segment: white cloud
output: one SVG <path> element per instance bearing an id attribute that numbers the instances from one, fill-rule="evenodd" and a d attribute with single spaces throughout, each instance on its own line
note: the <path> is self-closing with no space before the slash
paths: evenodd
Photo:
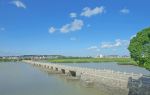
<path id="1" fill-rule="evenodd" d="M 128 46 L 129 45 L 129 41 L 127 40 L 122 40 L 118 39 L 116 40 L 114 41 L 116 42 L 102 42 L 101 44 L 101 48 L 111 48 L 124 46 Z"/>
<path id="2" fill-rule="evenodd" d="M 135 35 L 137 34 L 133 35 L 129 38 L 131 39 L 137 36 Z"/>
<path id="3" fill-rule="evenodd" d="M 49 33 L 54 33 L 56 30 L 56 28 L 52 27 L 49 28 Z"/>
<path id="4" fill-rule="evenodd" d="M 71 19 L 72 18 L 76 18 L 77 16 L 77 14 L 73 12 L 71 13 L 70 14 Z"/>
<path id="5" fill-rule="evenodd" d="M 81 30 L 84 24 L 82 20 L 76 19 L 74 21 L 69 24 L 63 25 L 60 29 L 61 32 L 64 33 L 73 32 L 74 31 Z"/>
<path id="6" fill-rule="evenodd" d="M 23 8 L 26 9 L 26 5 L 21 1 L 19 0 L 15 0 L 11 2 L 12 4 L 19 8 Z"/>
<path id="7" fill-rule="evenodd" d="M 88 48 L 87 49 L 87 50 L 91 50 L 100 51 L 100 49 L 96 46 L 92 46 Z"/>
<path id="8" fill-rule="evenodd" d="M 97 7 L 93 9 L 92 9 L 88 7 L 86 7 L 84 8 L 82 14 L 81 12 L 81 16 L 90 17 L 94 15 L 100 14 L 104 13 L 105 9 L 102 5 L 101 7 Z"/>
<path id="9" fill-rule="evenodd" d="M 99 47 L 95 46 L 92 46 L 86 49 L 90 50 L 97 49 Z"/>
<path id="10" fill-rule="evenodd" d="M 76 41 L 78 39 L 74 37 L 71 37 L 70 40 L 72 41 Z"/>
<path id="11" fill-rule="evenodd" d="M 120 10 L 121 13 L 126 14 L 130 13 L 130 10 L 126 8 L 124 8 Z"/>

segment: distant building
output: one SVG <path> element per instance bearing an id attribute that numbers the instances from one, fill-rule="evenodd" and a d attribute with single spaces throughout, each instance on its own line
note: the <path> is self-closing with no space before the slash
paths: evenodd
<path id="1" fill-rule="evenodd" d="M 130 56 L 126 55 L 121 56 L 119 55 L 108 55 L 103 57 L 108 58 L 130 58 Z"/>
<path id="2" fill-rule="evenodd" d="M 127 55 L 123 55 L 122 58 L 129 58 L 131 57 Z"/>
<path id="3" fill-rule="evenodd" d="M 104 55 L 100 54 L 95 57 L 97 58 L 103 58 L 103 56 Z"/>
<path id="4" fill-rule="evenodd" d="M 51 59 L 58 58 L 63 58 L 65 56 L 59 55 L 24 55 L 19 57 L 22 59 L 26 59 L 39 60 Z"/>
<path id="5" fill-rule="evenodd" d="M 1 56 L 0 58 L 5 59 L 19 59 L 19 56 Z"/>
<path id="6" fill-rule="evenodd" d="M 105 56 L 105 58 L 120 58 L 120 56 L 118 55 L 109 55 Z"/>

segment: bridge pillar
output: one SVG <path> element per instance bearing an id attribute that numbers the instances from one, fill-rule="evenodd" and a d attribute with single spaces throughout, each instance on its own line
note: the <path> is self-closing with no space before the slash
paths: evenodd
<path id="1" fill-rule="evenodd" d="M 55 68 L 56 71 L 58 71 L 58 68 Z"/>
<path id="2" fill-rule="evenodd" d="M 51 66 L 52 71 L 53 69 L 53 67 Z"/>
<path id="3" fill-rule="evenodd" d="M 74 71 L 69 71 L 70 75 L 74 77 L 76 77 L 76 72 Z"/>
<path id="4" fill-rule="evenodd" d="M 64 75 L 65 73 L 65 69 L 61 69 L 61 71 Z"/>
<path id="5" fill-rule="evenodd" d="M 49 66 L 47 66 L 47 69 L 49 69 Z"/>
<path id="6" fill-rule="evenodd" d="M 39 64 L 39 68 L 40 67 L 43 65 Z"/>

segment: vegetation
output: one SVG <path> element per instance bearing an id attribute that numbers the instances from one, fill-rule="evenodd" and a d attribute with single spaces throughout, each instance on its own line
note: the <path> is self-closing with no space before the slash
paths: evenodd
<path id="1" fill-rule="evenodd" d="M 144 68 L 150 69 L 150 28 L 147 28 L 137 33 L 136 37 L 133 37 L 130 42 L 130 44 L 128 48 L 130 52 L 131 58 L 133 58 L 133 60 L 135 60 L 139 66 L 146 67 Z"/>
<path id="2" fill-rule="evenodd" d="M 135 62 L 130 58 L 62 58 L 58 59 L 51 59 L 47 60 L 50 62 L 57 63 L 92 63 L 107 62 L 118 62 L 118 64 L 135 64 Z"/>
<path id="3" fill-rule="evenodd" d="M 4 59 L 0 58 L 0 62 L 14 62 L 19 60 L 16 59 Z"/>

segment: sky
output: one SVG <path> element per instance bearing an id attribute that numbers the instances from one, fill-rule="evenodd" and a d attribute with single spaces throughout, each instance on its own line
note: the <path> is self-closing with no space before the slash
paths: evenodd
<path id="1" fill-rule="evenodd" d="M 55 54 L 59 54 L 69 56 L 95 56 L 100 54 L 105 55 L 129 55 L 129 52 L 127 48 L 130 42 L 130 39 L 136 35 L 136 33 L 140 31 L 145 28 L 150 26 L 150 15 L 149 8 L 150 0 L 0 0 L 0 56 L 20 55 L 37 54 L 49 54 L 47 55 Z"/>

